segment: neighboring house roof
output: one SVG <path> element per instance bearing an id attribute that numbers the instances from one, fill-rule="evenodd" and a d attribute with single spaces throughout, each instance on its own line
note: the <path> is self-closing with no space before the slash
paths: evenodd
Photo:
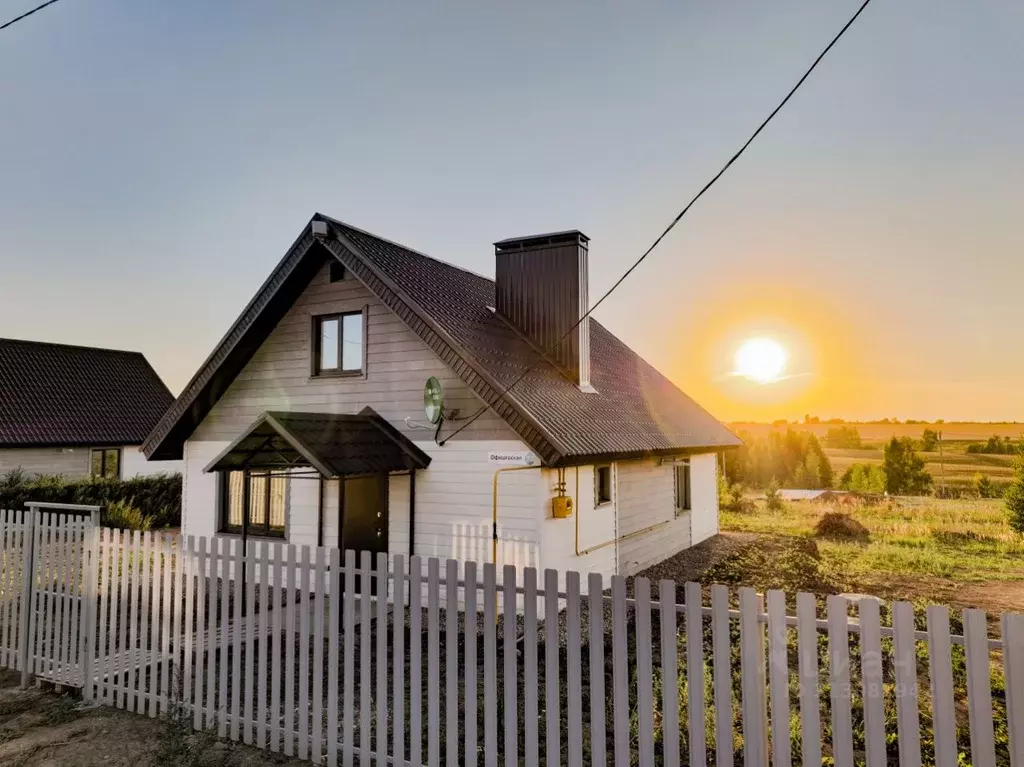
<path id="1" fill-rule="evenodd" d="M 149 457 L 181 458 L 182 445 L 322 265 L 334 256 L 415 332 L 540 455 L 546 465 L 566 465 L 594 460 L 658 455 L 737 446 L 739 438 L 597 322 L 591 319 L 591 382 L 598 393 L 585 393 L 547 361 L 541 362 L 503 398 L 499 395 L 537 359 L 536 350 L 494 312 L 494 282 L 319 214 L 313 219 L 329 222 L 332 237 L 316 238 L 307 227 L 143 446 Z"/>
<path id="2" fill-rule="evenodd" d="M 104 446 L 141 444 L 175 399 L 141 353 L 8 339 L 0 339 L 0 448 L 56 446 Z"/>

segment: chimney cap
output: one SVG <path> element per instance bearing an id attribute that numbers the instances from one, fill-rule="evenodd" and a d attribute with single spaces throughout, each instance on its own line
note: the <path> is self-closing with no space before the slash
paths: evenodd
<path id="1" fill-rule="evenodd" d="M 529 248 L 567 244 L 571 243 L 585 245 L 591 239 L 577 229 L 519 237 L 509 238 L 493 243 L 497 252 L 517 250 Z"/>

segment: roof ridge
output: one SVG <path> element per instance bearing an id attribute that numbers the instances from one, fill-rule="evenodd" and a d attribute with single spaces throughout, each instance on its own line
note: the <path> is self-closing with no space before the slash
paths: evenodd
<path id="1" fill-rule="evenodd" d="M 472 275 L 485 280 L 491 283 L 495 283 L 495 278 L 487 276 L 468 268 L 425 253 L 417 249 L 347 223 L 321 213 L 315 214 L 337 226 L 341 226 L 377 240 L 402 249 L 421 257 Z"/>
<path id="2" fill-rule="evenodd" d="M 0 344 L 20 345 L 42 347 L 51 347 L 71 349 L 77 349 L 96 352 L 125 355 L 137 355 L 145 358 L 144 352 L 133 350 L 117 349 L 106 347 L 100 347 L 49 341 L 38 341 L 27 339 L 0 338 Z"/>

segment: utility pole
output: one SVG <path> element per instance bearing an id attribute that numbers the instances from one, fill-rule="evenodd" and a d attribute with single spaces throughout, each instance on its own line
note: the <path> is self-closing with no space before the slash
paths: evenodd
<path id="1" fill-rule="evenodd" d="M 942 497 L 946 497 L 946 488 L 944 468 L 944 455 L 942 445 L 942 432 L 941 429 L 938 433 L 938 442 L 940 457 L 940 472 L 942 492 Z"/>

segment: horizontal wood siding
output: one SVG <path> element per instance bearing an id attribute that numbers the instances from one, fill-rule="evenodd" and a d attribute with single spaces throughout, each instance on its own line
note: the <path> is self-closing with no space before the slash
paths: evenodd
<path id="1" fill-rule="evenodd" d="M 719 533 L 718 478 L 718 455 L 713 453 L 692 456 L 691 461 L 692 497 L 692 545 Z"/>
<path id="2" fill-rule="evenodd" d="M 43 474 L 59 474 L 69 477 L 87 477 L 90 473 L 90 448 L 77 447 L 64 449 L 51 447 L 44 448 L 6 449 L 0 450 L 0 475 L 19 468 L 30 475 Z"/>
<path id="3" fill-rule="evenodd" d="M 196 430 L 190 441 L 233 440 L 265 410 L 355 413 L 368 405 L 413 439 L 421 439 L 430 432 L 405 426 L 406 416 L 423 423 L 423 388 L 428 376 L 438 377 L 444 389 L 446 409 L 458 408 L 463 415 L 471 415 L 482 403 L 447 365 L 394 314 L 355 278 L 329 284 L 326 265 L 279 323 Z M 310 377 L 310 363 L 313 316 L 360 310 L 368 307 L 365 376 L 353 378 Z M 488 412 L 455 438 L 470 440 L 518 439 L 517 435 L 496 415 Z M 454 424 L 445 428 L 454 431 Z"/>

